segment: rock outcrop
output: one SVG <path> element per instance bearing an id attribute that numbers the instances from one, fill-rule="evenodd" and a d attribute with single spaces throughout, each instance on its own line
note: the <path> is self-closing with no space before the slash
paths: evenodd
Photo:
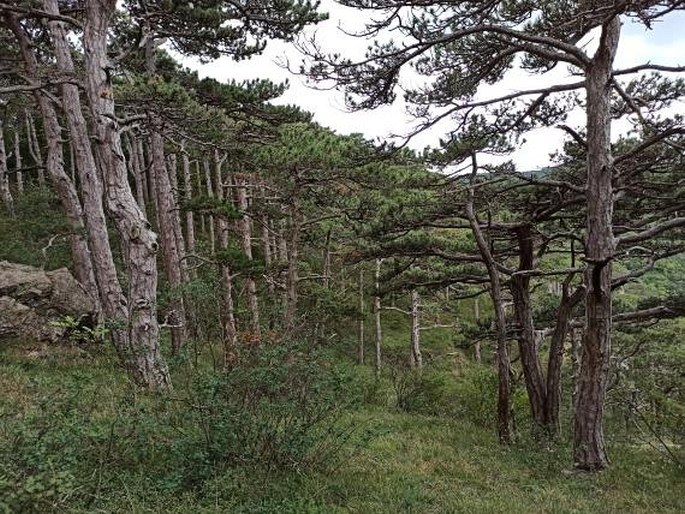
<path id="1" fill-rule="evenodd" d="M 46 272 L 38 268 L 0 260 L 0 338 L 13 337 L 55 342 L 65 337 L 67 329 L 55 323 L 67 315 L 87 323 L 96 318 L 95 303 L 66 268 Z"/>

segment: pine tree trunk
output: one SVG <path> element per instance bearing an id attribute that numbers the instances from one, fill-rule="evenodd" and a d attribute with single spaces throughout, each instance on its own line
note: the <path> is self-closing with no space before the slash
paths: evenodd
<path id="1" fill-rule="evenodd" d="M 284 323 L 287 330 L 291 330 L 295 328 L 295 322 L 297 310 L 298 290 L 298 273 L 299 243 L 302 220 L 302 216 L 300 204 L 299 191 L 297 191 L 292 194 L 288 223 L 286 252 L 287 264 L 286 289 L 286 303 Z"/>
<path id="2" fill-rule="evenodd" d="M 190 209 L 186 209 L 185 220 L 186 234 L 185 238 L 186 244 L 186 254 L 194 254 L 196 250 L 195 229 L 194 212 Z M 182 160 L 184 187 L 184 202 L 191 202 L 193 195 L 193 189 L 189 157 L 185 149 L 182 149 Z M 191 276 L 194 277 L 195 273 L 191 271 Z"/>
<path id="3" fill-rule="evenodd" d="M 1 118 L 0 120 L 0 198 L 11 217 L 14 217 L 15 213 L 14 208 L 14 202 L 9 183 L 9 172 L 7 162 L 6 148 L 4 138 L 4 129 Z"/>
<path id="4" fill-rule="evenodd" d="M 481 341 L 477 340 L 474 347 L 474 356 L 477 363 L 482 363 Z M 480 312 L 479 297 L 474 298 L 474 319 L 477 325 L 480 320 Z"/>
<path id="5" fill-rule="evenodd" d="M 122 137 L 124 143 L 129 157 L 128 163 L 132 177 L 133 175 L 136 194 L 136 200 L 142 212 L 146 212 L 145 192 L 144 191 L 146 187 L 144 180 L 144 167 L 139 158 L 138 145 L 137 138 L 133 139 L 133 143 L 131 140 L 133 136 Z"/>
<path id="6" fill-rule="evenodd" d="M 614 239 L 612 227 L 613 209 L 613 160 L 611 152 L 611 115 L 612 69 L 620 35 L 620 18 L 616 16 L 603 26 L 599 47 L 586 74 L 587 110 L 587 217 L 586 258 L 588 265 L 584 279 L 586 289 L 585 324 L 582 361 L 577 408 L 574 421 L 574 461 L 579 469 L 594 471 L 606 468 L 609 464 L 604 440 L 603 425 L 604 404 L 608 380 L 611 349 L 612 304 L 611 299 L 611 279 Z"/>
<path id="7" fill-rule="evenodd" d="M 420 349 L 420 296 L 418 290 L 412 288 L 411 295 L 411 337 L 410 360 L 410 368 L 422 368 L 422 357 Z"/>
<path id="8" fill-rule="evenodd" d="M 236 345 L 237 331 L 233 293 L 233 276 L 228 262 L 222 261 L 220 265 L 220 285 L 222 305 L 221 315 L 224 349 L 224 369 L 231 369 L 237 357 L 237 349 Z M 229 245 L 228 222 L 221 217 L 217 217 L 217 226 L 218 242 L 220 250 L 226 250 Z M 216 197 L 221 200 L 226 199 L 222 182 L 222 160 L 215 154 L 215 174 Z M 205 170 L 208 170 L 208 161 L 205 161 Z M 214 226 L 210 222 L 210 227 Z"/>
<path id="9" fill-rule="evenodd" d="M 39 186 L 42 188 L 46 186 L 44 170 L 44 163 L 42 154 L 33 117 L 30 111 L 26 109 L 25 113 L 26 125 L 27 144 L 29 151 L 37 170 L 37 178 Z"/>
<path id="10" fill-rule="evenodd" d="M 364 295 L 364 279 L 363 268 L 360 268 L 359 277 L 359 304 L 360 308 L 359 331 L 358 360 L 360 365 L 364 365 L 365 357 L 365 327 L 364 318 L 365 314 Z"/>
<path id="11" fill-rule="evenodd" d="M 162 357 L 159 344 L 159 327 L 157 319 L 157 269 L 156 256 L 158 249 L 157 237 L 134 198 L 129 185 L 120 141 L 111 82 L 107 72 L 111 67 L 107 54 L 108 29 L 116 6 L 116 0 L 85 0 L 86 11 L 83 38 L 86 77 L 85 86 L 91 109 L 95 134 L 95 153 L 97 166 L 103 180 L 108 211 L 128 251 L 127 260 L 129 276 L 128 296 L 126 305 L 129 309 L 127 326 L 130 350 L 126 355 L 128 369 L 136 383 L 144 387 L 163 390 L 171 388 L 171 381 L 166 363 Z"/>
<path id="12" fill-rule="evenodd" d="M 507 343 L 506 320 L 500 277 L 495 262 L 476 216 L 474 205 L 474 190 L 471 186 L 465 210 L 478 247 L 489 275 L 490 283 L 490 293 L 495 313 L 496 343 L 496 361 L 498 373 L 498 401 L 497 405 L 498 419 L 498 435 L 501 444 L 511 444 L 513 433 L 513 424 L 511 402 L 511 367 Z M 475 152 L 472 157 L 472 172 L 474 178 L 478 169 Z"/>
<path id="13" fill-rule="evenodd" d="M 382 259 L 376 259 L 374 307 L 375 329 L 375 371 L 377 376 L 380 376 L 382 363 L 381 359 L 382 359 L 381 351 L 382 347 L 382 334 L 381 311 L 382 310 L 380 292 L 380 280 Z"/>
<path id="14" fill-rule="evenodd" d="M 535 339 L 535 334 L 530 291 L 530 276 L 525 274 L 514 275 L 511 279 L 510 285 L 517 324 L 519 352 L 533 420 L 539 427 L 545 427 L 546 384 L 543 377 Z M 523 272 L 532 270 L 534 266 L 534 252 L 531 226 L 525 225 L 516 231 L 519 249 L 519 271 Z"/>
<path id="15" fill-rule="evenodd" d="M 215 222 L 214 216 L 210 214 L 205 218 L 207 219 L 206 224 L 208 228 L 208 235 L 207 235 L 210 245 L 210 251 L 213 256 L 216 252 L 216 245 Z M 203 160 L 205 183 L 206 190 L 208 198 L 214 198 L 215 194 L 214 191 L 214 187 L 212 183 L 211 170 L 209 160 L 205 157 Z M 216 184 L 217 192 L 222 191 L 221 184 Z M 223 199 L 223 193 L 221 197 Z"/>
<path id="16" fill-rule="evenodd" d="M 236 195 L 238 207 L 242 214 L 238 222 L 241 241 L 242 250 L 249 262 L 253 261 L 252 246 L 252 232 L 250 220 L 248 213 L 249 208 L 246 185 L 245 179 L 236 179 Z M 260 333 L 260 316 L 256 282 L 251 273 L 245 277 L 245 287 L 250 317 L 250 324 L 251 330 L 254 336 L 259 337 Z"/>
<path id="17" fill-rule="evenodd" d="M 94 303 L 97 311 L 100 311 L 100 298 L 93 264 L 85 230 L 85 225 L 83 209 L 74 183 L 66 173 L 64 167 L 64 159 L 62 141 L 62 131 L 57 114 L 50 100 L 45 97 L 41 92 L 35 91 L 33 95 L 41 113 L 47 142 L 47 169 L 73 234 L 69 238 L 75 276 Z M 27 76 L 33 80 L 38 80 L 38 67 L 36 58 L 31 47 L 30 37 L 15 19 L 8 19 L 8 25 L 18 41 Z M 17 157 L 20 149 L 16 147 Z"/>
<path id="18" fill-rule="evenodd" d="M 166 163 L 163 139 L 161 133 L 161 122 L 156 115 L 150 115 L 153 125 L 150 140 L 152 163 L 155 179 L 154 183 L 158 210 L 159 231 L 164 268 L 170 289 L 169 311 L 165 317 L 171 328 L 171 339 L 172 355 L 177 355 L 185 342 L 187 326 L 185 308 L 181 292 L 183 281 L 183 273 L 181 267 L 181 250 L 178 245 L 177 231 L 181 228 L 176 226 L 177 219 L 176 215 L 177 209 Z"/>
<path id="19" fill-rule="evenodd" d="M 553 437 L 559 437 L 561 433 L 560 415 L 561 401 L 561 375 L 565 342 L 569 329 L 570 321 L 573 310 L 583 295 L 583 288 L 578 288 L 573 294 L 569 295 L 568 290 L 568 285 L 564 283 L 561 302 L 558 309 L 556 322 L 550 345 L 547 378 L 547 393 L 545 409 L 546 426 Z"/>
<path id="20" fill-rule="evenodd" d="M 17 124 L 14 131 L 14 152 L 15 172 L 16 188 L 18 194 L 22 194 L 24 190 L 24 184 L 22 166 L 22 160 L 19 127 L 19 123 L 17 120 Z"/>

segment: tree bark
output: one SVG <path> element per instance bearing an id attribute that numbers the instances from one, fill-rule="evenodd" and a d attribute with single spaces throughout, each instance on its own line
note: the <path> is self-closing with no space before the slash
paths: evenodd
<path id="1" fill-rule="evenodd" d="M 546 385 L 542 373 L 536 342 L 530 290 L 530 275 L 524 273 L 515 275 L 511 278 L 510 285 L 518 331 L 517 336 L 521 363 L 533 420 L 540 428 L 545 426 Z M 525 225 L 516 231 L 519 250 L 519 271 L 528 271 L 534 268 L 534 249 L 531 225 Z"/>
<path id="2" fill-rule="evenodd" d="M 511 376 L 509 352 L 507 345 L 506 322 L 506 317 L 502 295 L 501 283 L 496 264 L 486 240 L 481 230 L 480 225 L 475 213 L 474 202 L 475 193 L 473 187 L 469 187 L 468 196 L 465 209 L 473 234 L 489 275 L 490 283 L 490 293 L 495 313 L 495 321 L 497 345 L 496 349 L 498 377 L 498 402 L 497 406 L 498 416 L 498 435 L 500 443 L 505 444 L 511 443 L 513 435 L 511 405 Z M 475 178 L 478 169 L 475 152 L 472 156 L 472 178 Z"/>
<path id="3" fill-rule="evenodd" d="M 191 209 L 187 209 L 185 215 L 185 221 L 186 233 L 185 237 L 186 247 L 186 254 L 194 254 L 196 249 L 195 230 L 195 225 L 194 214 Z M 189 202 L 192 200 L 193 190 L 189 156 L 184 147 L 181 151 L 182 157 L 182 161 L 184 188 L 184 201 Z M 191 277 L 195 273 L 191 271 Z"/>
<path id="4" fill-rule="evenodd" d="M 420 295 L 417 289 L 412 289 L 411 294 L 411 336 L 410 359 L 410 368 L 422 368 L 423 364 L 421 351 L 420 348 Z"/>
<path id="5" fill-rule="evenodd" d="M 34 91 L 33 96 L 41 112 L 47 143 L 47 171 L 50 176 L 72 232 L 69 239 L 75 277 L 95 303 L 98 311 L 102 307 L 93 263 L 85 229 L 84 212 L 74 182 L 65 172 L 62 139 L 62 131 L 57 114 L 51 102 L 39 91 Z M 6 18 L 7 23 L 18 42 L 27 76 L 32 80 L 38 80 L 38 66 L 36 57 L 31 47 L 30 37 L 15 18 Z M 19 151 L 17 146 L 17 156 Z"/>
<path id="6" fill-rule="evenodd" d="M 231 369 L 237 357 L 237 350 L 236 343 L 237 331 L 233 293 L 233 276 L 228 262 L 223 261 L 219 264 L 220 272 L 220 285 L 222 305 L 221 318 L 224 348 L 224 369 Z M 226 250 L 229 244 L 228 222 L 221 217 L 217 217 L 217 226 L 219 249 Z M 216 197 L 221 200 L 225 200 L 226 196 L 224 192 L 221 175 L 222 160 L 215 154 L 215 174 Z M 205 172 L 208 168 L 208 161 L 205 161 Z M 210 221 L 210 227 L 214 226 Z"/>
<path id="7" fill-rule="evenodd" d="M 585 326 L 577 408 L 574 421 L 574 458 L 576 466 L 580 469 L 592 471 L 606 468 L 609 464 L 604 440 L 603 417 L 611 351 L 611 328 L 612 324 L 611 285 L 612 260 L 614 251 L 614 238 L 612 228 L 613 206 L 613 159 L 611 151 L 611 87 L 613 63 L 618 46 L 621 21 L 616 15 L 603 26 L 599 47 L 586 74 L 587 112 L 587 214 L 586 259 L 588 264 L 584 279 L 586 289 Z"/>
<path id="8" fill-rule="evenodd" d="M 360 365 L 364 365 L 365 357 L 365 327 L 364 318 L 365 314 L 364 295 L 364 279 L 363 268 L 360 268 L 359 275 L 359 305 L 360 309 L 359 328 L 358 360 Z"/>
<path id="9" fill-rule="evenodd" d="M 584 289 L 579 288 L 569 295 L 568 283 L 564 283 L 562 291 L 562 298 L 558 309 L 556 322 L 550 345 L 547 376 L 547 392 L 545 408 L 545 423 L 552 436 L 558 438 L 561 434 L 560 413 L 561 403 L 561 373 L 563 361 L 564 345 L 570 326 L 571 316 L 574 308 L 583 297 Z"/>
<path id="10" fill-rule="evenodd" d="M 145 387 L 163 390 L 171 388 L 171 381 L 166 363 L 162 357 L 159 344 L 159 327 L 157 319 L 157 269 L 156 256 L 158 249 L 157 237 L 133 196 L 128 181 L 121 145 L 109 72 L 111 65 L 107 56 L 108 29 L 116 8 L 116 0 L 86 0 L 83 41 L 86 77 L 85 87 L 91 108 L 95 134 L 95 150 L 96 162 L 105 187 L 107 207 L 113 221 L 128 251 L 127 260 L 129 275 L 127 326 L 130 351 L 126 353 L 129 371 L 137 384 Z"/>
<path id="11" fill-rule="evenodd" d="M 382 347 L 382 334 L 381 311 L 382 309 L 380 291 L 380 277 L 381 273 L 382 259 L 376 259 L 375 284 L 374 308 L 375 328 L 375 371 L 377 376 L 380 376 L 382 364 L 382 357 L 381 353 Z"/>
<path id="12" fill-rule="evenodd" d="M 23 193 L 24 189 L 24 183 L 22 167 L 22 160 L 20 140 L 19 124 L 18 119 L 14 132 L 14 151 L 15 173 L 15 177 L 17 192 L 19 194 Z"/>
<path id="13" fill-rule="evenodd" d="M 9 172 L 7 162 L 6 148 L 4 138 L 4 128 L 1 119 L 0 122 L 0 198 L 5 205 L 6 209 L 12 218 L 15 214 L 14 207 L 14 202 L 9 183 Z"/>
<path id="14" fill-rule="evenodd" d="M 286 303 L 284 323 L 287 330 L 294 330 L 297 310 L 298 290 L 298 270 L 299 244 L 302 220 L 302 216 L 298 189 L 292 195 L 291 200 L 287 231 L 287 244 L 285 249 L 287 261 L 286 292 Z"/>
<path id="15" fill-rule="evenodd" d="M 203 160 L 204 173 L 206 192 L 209 199 L 214 198 L 215 194 L 214 191 L 214 187 L 212 183 L 211 170 L 209 160 L 205 157 Z M 213 256 L 216 252 L 216 244 L 215 221 L 213 214 L 209 214 L 207 217 L 208 234 L 208 238 L 210 245 L 210 251 Z M 221 191 L 221 194 L 220 198 L 223 198 L 223 190 L 220 184 L 216 184 L 217 194 Z M 221 242 L 221 237 L 219 237 L 219 242 Z M 217 224 L 221 226 L 221 223 Z"/>
<path id="16" fill-rule="evenodd" d="M 242 250 L 249 262 L 253 261 L 252 244 L 252 232 L 250 220 L 248 213 L 249 207 L 247 193 L 247 184 L 245 178 L 238 178 L 236 181 L 236 195 L 238 207 L 241 213 L 239 221 L 239 231 L 241 238 L 241 242 Z M 260 337 L 260 316 L 256 282 L 251 273 L 245 277 L 245 287 L 250 317 L 250 325 L 253 336 Z"/>
<path id="17" fill-rule="evenodd" d="M 474 355 L 476 362 L 480 364 L 482 362 L 482 358 L 481 343 L 479 339 L 475 344 L 474 349 Z M 479 297 L 474 298 L 474 319 L 477 325 L 480 320 L 480 310 Z"/>
<path id="18" fill-rule="evenodd" d="M 157 214 L 162 255 L 164 263 L 164 268 L 170 289 L 169 311 L 165 317 L 171 328 L 171 341 L 172 355 L 177 355 L 185 342 L 187 325 L 185 308 L 181 292 L 183 284 L 183 273 L 181 267 L 181 251 L 178 245 L 176 207 L 166 162 L 161 123 L 157 115 L 150 114 L 152 129 L 150 137 L 151 156 L 155 179 L 154 184 L 158 210 Z"/>
<path id="19" fill-rule="evenodd" d="M 38 183 L 41 188 L 46 186 L 44 170 L 44 162 L 35 126 L 35 122 L 30 111 L 25 110 L 27 145 L 37 170 L 37 177 Z"/>

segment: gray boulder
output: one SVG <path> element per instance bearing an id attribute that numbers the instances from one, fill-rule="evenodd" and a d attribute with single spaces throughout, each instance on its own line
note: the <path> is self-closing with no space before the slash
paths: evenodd
<path id="1" fill-rule="evenodd" d="M 86 325 L 96 318 L 95 302 L 85 291 L 66 268 L 46 272 L 38 268 L 0 260 L 0 338 L 11 337 L 34 340 L 55 342 L 65 337 L 67 329 L 54 323 L 67 316 L 82 320 Z"/>

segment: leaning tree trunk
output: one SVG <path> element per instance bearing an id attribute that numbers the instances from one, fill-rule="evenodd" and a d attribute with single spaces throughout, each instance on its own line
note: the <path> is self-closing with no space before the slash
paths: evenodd
<path id="1" fill-rule="evenodd" d="M 513 423 L 511 403 L 511 374 L 509 352 L 507 345 L 506 318 L 503 300 L 501 283 L 495 260 L 491 253 L 482 231 L 474 209 L 475 193 L 473 187 L 469 187 L 465 211 L 482 258 L 488 272 L 490 283 L 490 294 L 494 308 L 497 344 L 496 351 L 498 375 L 498 434 L 500 443 L 507 444 L 511 443 L 513 432 Z M 472 156 L 472 171 L 474 179 L 478 169 L 475 152 Z"/>
<path id="2" fill-rule="evenodd" d="M 620 35 L 620 18 L 616 16 L 603 26 L 599 47 L 586 74 L 587 112 L 587 214 L 586 259 L 588 263 L 584 278 L 586 290 L 585 303 L 585 325 L 578 399 L 574 422 L 574 461 L 578 468 L 591 471 L 605 469 L 609 463 L 604 440 L 603 425 L 604 406 L 608 380 L 611 349 L 612 306 L 611 283 L 612 261 L 614 250 L 614 238 L 612 228 L 613 206 L 613 160 L 611 150 L 611 115 L 612 69 Z"/>
<path id="3" fill-rule="evenodd" d="M 57 114 L 50 100 L 39 91 L 34 91 L 33 96 L 41 112 L 47 143 L 47 158 L 46 169 L 51 178 L 70 227 L 73 232 L 69 238 L 74 269 L 76 278 L 96 304 L 96 310 L 100 310 L 100 297 L 96 279 L 94 267 L 86 235 L 83 209 L 74 182 L 65 172 L 62 139 L 62 131 Z M 30 37 L 16 19 L 8 18 L 7 24 L 17 39 L 27 75 L 31 80 L 38 80 L 38 64 L 32 49 Z M 17 155 L 20 150 L 16 147 Z"/>
<path id="4" fill-rule="evenodd" d="M 530 225 L 525 225 L 517 229 L 516 233 L 519 249 L 519 273 L 514 275 L 511 279 L 510 284 L 517 324 L 519 352 L 533 420 L 538 427 L 545 427 L 546 385 L 542 373 L 535 336 L 534 322 L 532 312 L 532 304 L 530 290 L 530 276 L 526 273 L 534 268 L 534 251 L 532 237 L 532 230 Z"/>
<path id="5" fill-rule="evenodd" d="M 95 132 L 95 148 L 96 162 L 104 183 L 108 211 L 128 251 L 127 260 L 129 276 L 128 295 L 128 327 L 130 351 L 127 355 L 129 371 L 139 385 L 149 388 L 164 389 L 172 388 L 167 366 L 160 352 L 157 312 L 157 269 L 156 256 L 158 249 L 157 237 L 146 218 L 136 202 L 127 179 L 127 172 L 121 146 L 109 71 L 111 67 L 107 54 L 108 29 L 116 8 L 116 0 L 87 0 L 83 39 L 86 78 L 85 87 L 90 104 Z"/>

